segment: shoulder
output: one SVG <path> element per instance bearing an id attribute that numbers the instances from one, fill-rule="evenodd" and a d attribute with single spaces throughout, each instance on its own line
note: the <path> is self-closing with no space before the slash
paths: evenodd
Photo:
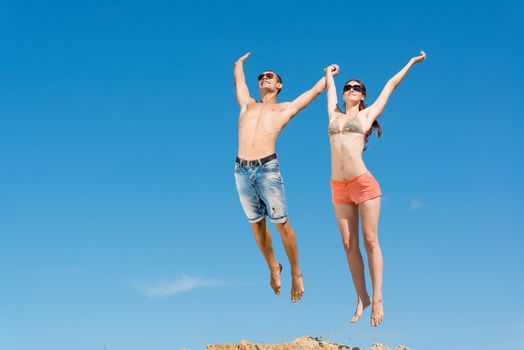
<path id="1" fill-rule="evenodd" d="M 359 119 L 367 121 L 369 119 L 370 113 L 370 107 L 372 106 L 369 106 L 364 109 L 360 110 L 357 115 L 359 118 Z"/>
<path id="2" fill-rule="evenodd" d="M 329 114 L 329 117 L 330 119 L 335 118 L 338 116 L 344 116 L 344 113 L 339 109 L 338 104 L 336 108 L 336 109 Z"/>
<path id="3" fill-rule="evenodd" d="M 292 105 L 292 103 L 290 102 L 279 102 L 274 105 L 274 109 L 273 110 L 278 113 L 286 113 L 291 109 Z"/>
<path id="4" fill-rule="evenodd" d="M 367 133 L 371 130 L 374 119 L 370 117 L 370 107 L 368 107 L 358 112 L 357 116 L 362 124 L 363 130 Z"/>
<path id="5" fill-rule="evenodd" d="M 245 106 L 248 108 L 256 108 L 257 104 L 258 106 L 259 104 L 254 98 L 250 98 L 248 104 Z"/>

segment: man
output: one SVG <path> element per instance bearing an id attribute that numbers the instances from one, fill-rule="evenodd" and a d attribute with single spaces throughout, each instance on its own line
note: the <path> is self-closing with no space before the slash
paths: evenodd
<path id="1" fill-rule="evenodd" d="M 275 293 L 280 295 L 280 273 L 283 266 L 277 262 L 274 254 L 271 235 L 266 226 L 265 215 L 275 225 L 280 235 L 290 263 L 292 280 L 291 297 L 292 303 L 300 300 L 304 292 L 302 277 L 298 257 L 296 237 L 288 219 L 283 183 L 275 150 L 275 143 L 282 128 L 299 112 L 324 91 L 326 84 L 325 76 L 310 89 L 291 102 L 277 103 L 277 96 L 283 86 L 281 77 L 273 71 L 268 70 L 259 75 L 258 82 L 261 98 L 259 103 L 251 97 L 246 82 L 242 64 L 251 54 L 247 53 L 234 64 L 234 76 L 237 99 L 240 106 L 239 123 L 239 145 L 235 168 L 236 184 L 242 206 L 253 230 L 257 244 L 267 262 L 270 272 L 270 284 Z M 334 75 L 338 74 L 338 66 L 331 65 Z"/>

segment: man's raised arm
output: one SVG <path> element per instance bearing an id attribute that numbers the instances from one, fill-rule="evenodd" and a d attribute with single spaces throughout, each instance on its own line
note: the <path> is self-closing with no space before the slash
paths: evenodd
<path id="1" fill-rule="evenodd" d="M 243 64 L 245 60 L 249 57 L 251 53 L 249 52 L 243 56 L 236 61 L 234 65 L 234 79 L 236 91 L 237 99 L 241 109 L 245 109 L 247 106 L 251 99 L 248 88 L 246 82 L 243 68 Z"/>
<path id="2" fill-rule="evenodd" d="M 292 118 L 323 92 L 326 87 L 326 78 L 322 77 L 311 89 L 305 92 L 298 97 L 284 109 L 289 112 L 285 114 L 288 118 L 288 122 Z M 339 70 L 337 65 L 332 65 L 331 68 L 332 68 L 333 76 L 337 75 Z"/>

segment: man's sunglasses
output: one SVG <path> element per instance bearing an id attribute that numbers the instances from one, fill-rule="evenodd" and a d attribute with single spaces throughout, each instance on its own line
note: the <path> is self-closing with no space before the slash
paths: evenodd
<path id="1" fill-rule="evenodd" d="M 258 76 L 258 81 L 260 81 L 266 77 L 269 79 L 271 79 L 275 78 L 275 74 L 271 72 L 266 72 L 268 73 L 263 73 Z"/>
<path id="2" fill-rule="evenodd" d="M 343 91 L 346 92 L 351 90 L 352 89 L 357 92 L 362 92 L 363 90 L 363 89 L 361 85 L 352 85 L 348 84 L 344 86 Z"/>

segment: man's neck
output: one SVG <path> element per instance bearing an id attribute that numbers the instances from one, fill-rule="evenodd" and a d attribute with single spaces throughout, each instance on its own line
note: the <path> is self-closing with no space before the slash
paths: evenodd
<path id="1" fill-rule="evenodd" d="M 270 93 L 263 95 L 262 98 L 261 97 L 262 103 L 273 103 L 273 104 L 277 103 L 277 99 L 276 98 L 277 94 L 275 93 Z"/>

